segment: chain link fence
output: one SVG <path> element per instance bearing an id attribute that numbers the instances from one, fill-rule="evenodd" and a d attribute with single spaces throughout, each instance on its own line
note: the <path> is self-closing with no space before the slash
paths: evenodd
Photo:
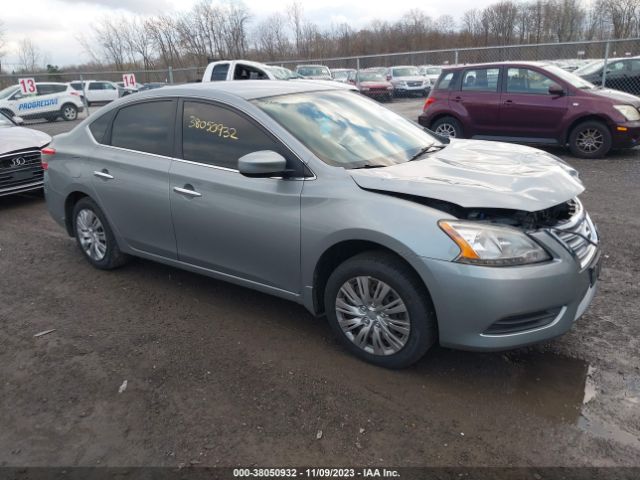
<path id="1" fill-rule="evenodd" d="M 321 64 L 333 69 L 339 68 L 360 69 L 375 67 L 389 67 L 398 65 L 431 66 L 442 66 L 509 61 L 540 61 L 551 62 L 569 71 L 574 71 L 579 68 L 578 73 L 592 83 L 640 95 L 640 38 L 633 39 L 579 42 L 551 43 L 500 46 L 477 48 L 457 48 L 342 57 L 284 60 L 266 63 L 283 66 L 295 70 L 296 66 L 306 64 Z M 124 73 L 135 73 L 138 83 L 157 82 L 169 84 L 195 82 L 200 81 L 206 65 L 185 68 L 137 69 L 123 71 L 57 72 L 16 73 L 0 75 L 0 88 L 17 84 L 19 78 L 32 77 L 37 81 L 70 82 L 76 80 L 106 80 L 120 82 Z"/>
<path id="2" fill-rule="evenodd" d="M 578 74 L 594 84 L 625 91 L 640 96 L 640 38 L 620 40 L 534 44 L 526 45 L 515 45 L 475 48 L 456 48 L 440 50 L 429 50 L 372 55 L 294 60 L 287 60 L 268 63 L 275 64 L 295 70 L 297 65 L 316 64 L 327 65 L 330 69 L 345 68 L 356 70 L 377 67 L 387 67 L 403 65 L 424 66 L 445 66 L 510 61 L 533 61 L 550 62 L 569 71 L 578 70 Z"/>

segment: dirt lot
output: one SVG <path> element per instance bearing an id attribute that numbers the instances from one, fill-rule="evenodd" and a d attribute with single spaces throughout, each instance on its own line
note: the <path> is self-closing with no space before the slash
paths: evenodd
<path id="1" fill-rule="evenodd" d="M 238 466 L 345 465 L 640 466 L 640 249 L 636 248 L 640 233 L 640 151 L 618 153 L 602 161 L 577 161 L 556 150 L 578 169 L 588 189 L 582 199 L 599 226 L 606 256 L 599 293 L 590 309 L 568 334 L 548 344 L 508 353 L 478 354 L 435 348 L 416 367 L 403 371 L 388 371 L 365 364 L 346 353 L 332 337 L 326 321 L 312 318 L 302 307 L 246 289 L 139 259 L 121 270 L 106 273 L 89 267 L 71 239 L 49 218 L 42 195 L 22 195 L 0 200 L 0 466 L 91 465 L 175 465 L 188 464 Z M 421 101 L 395 102 L 391 107 L 415 118 Z M 34 125 L 39 129 L 57 133 L 71 127 L 69 123 Z M 35 339 L 34 334 L 50 329 L 55 331 Z"/>

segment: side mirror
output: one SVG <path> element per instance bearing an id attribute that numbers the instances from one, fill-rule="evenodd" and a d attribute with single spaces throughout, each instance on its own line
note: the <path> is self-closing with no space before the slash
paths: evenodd
<path id="1" fill-rule="evenodd" d="M 269 177 L 280 176 L 286 173 L 286 159 L 281 155 L 273 151 L 266 150 L 249 153 L 243 156 L 238 159 L 238 169 L 241 174 L 248 177 L 257 178 L 265 178 Z"/>
<path id="2" fill-rule="evenodd" d="M 22 125 L 24 123 L 24 119 L 23 118 L 18 116 L 14 116 L 12 119 L 14 123 L 16 123 L 18 125 Z"/>
<path id="3" fill-rule="evenodd" d="M 565 94 L 564 90 L 560 85 L 556 84 L 551 84 L 548 89 L 549 94 L 552 95 L 561 96 Z"/>

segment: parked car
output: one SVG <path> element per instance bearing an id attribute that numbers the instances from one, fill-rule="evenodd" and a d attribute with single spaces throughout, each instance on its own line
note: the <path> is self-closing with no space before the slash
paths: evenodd
<path id="1" fill-rule="evenodd" d="M 566 332 L 586 310 L 596 292 L 600 253 L 596 229 L 577 197 L 584 189 L 576 171 L 553 155 L 526 146 L 453 139 L 448 142 L 365 97 L 345 90 L 338 82 L 245 81 L 176 86 L 131 96 L 101 109 L 66 135 L 57 136 L 44 152 L 46 202 L 51 215 L 76 241 L 87 261 L 100 270 L 123 266 L 129 254 L 150 259 L 299 302 L 315 315 L 325 315 L 340 341 L 360 358 L 385 367 L 404 367 L 418 360 L 435 342 L 451 347 L 484 350 L 506 349 L 547 340 Z"/>
<path id="2" fill-rule="evenodd" d="M 629 93 L 635 95 L 640 95 L 640 57 L 623 58 L 611 59 L 607 61 L 605 87 Z M 601 86 L 604 66 L 604 60 L 602 60 L 582 67 L 574 71 L 575 74 L 595 85 Z"/>
<path id="3" fill-rule="evenodd" d="M 141 87 L 143 87 L 143 84 L 136 83 L 136 85 L 134 86 L 125 86 L 124 82 L 116 82 L 116 84 L 120 92 L 120 97 L 139 92 Z"/>
<path id="4" fill-rule="evenodd" d="M 22 123 L 22 118 L 18 117 L 11 118 L 0 112 L 0 196 L 8 195 L 41 189 L 43 185 L 43 172 L 41 164 L 41 155 L 40 150 L 51 142 L 51 137 L 43 132 L 18 126 Z"/>
<path id="5" fill-rule="evenodd" d="M 295 71 L 306 79 L 321 80 L 332 80 L 331 72 L 327 66 L 321 65 L 298 65 Z"/>
<path id="6" fill-rule="evenodd" d="M 429 79 L 431 87 L 435 84 L 440 75 L 442 71 L 442 67 L 427 65 L 418 67 L 420 74 L 424 76 Z"/>
<path id="7" fill-rule="evenodd" d="M 373 71 L 363 70 L 359 72 L 354 71 L 350 72 L 347 82 L 348 83 L 355 85 L 358 90 L 362 94 L 381 101 L 391 101 L 393 97 L 393 87 L 390 82 L 388 82 L 383 74 Z"/>
<path id="8" fill-rule="evenodd" d="M 166 83 L 160 82 L 148 82 L 144 84 L 142 84 L 139 88 L 140 92 L 153 89 L 160 88 L 161 88 L 167 85 Z"/>
<path id="9" fill-rule="evenodd" d="M 36 82 L 37 93 L 30 95 L 23 95 L 18 85 L 8 87 L 0 91 L 0 112 L 11 118 L 18 116 L 24 119 L 42 119 L 53 121 L 60 117 L 67 121 L 77 120 L 78 113 L 84 109 L 81 97 L 77 92 L 63 83 L 49 82 Z"/>
<path id="10" fill-rule="evenodd" d="M 88 80 L 84 82 L 84 90 L 82 81 L 73 81 L 68 84 L 82 96 L 86 96 L 87 105 L 91 105 L 95 103 L 108 103 L 121 97 L 123 92 L 118 87 L 116 83 L 110 81 L 96 80 Z"/>
<path id="11" fill-rule="evenodd" d="M 394 94 L 397 96 L 405 96 L 411 94 L 417 94 L 423 96 L 427 96 L 431 87 L 429 80 L 421 75 L 417 67 L 411 66 L 396 66 L 388 69 L 387 74 L 387 80 L 390 81 L 394 88 Z"/>
<path id="12" fill-rule="evenodd" d="M 350 74 L 355 74 L 356 70 L 354 69 L 332 69 L 331 72 L 332 77 L 334 81 L 337 81 L 343 83 L 347 83 L 349 78 Z"/>
<path id="13" fill-rule="evenodd" d="M 436 86 L 425 103 L 423 112 L 419 118 L 420 124 L 444 136 L 508 141 L 533 144 L 569 146 L 573 155 L 583 158 L 597 158 L 605 156 L 612 148 L 634 147 L 640 143 L 640 98 L 618 91 L 601 89 L 581 78 L 554 65 L 531 62 L 515 62 L 448 67 L 444 69 Z"/>

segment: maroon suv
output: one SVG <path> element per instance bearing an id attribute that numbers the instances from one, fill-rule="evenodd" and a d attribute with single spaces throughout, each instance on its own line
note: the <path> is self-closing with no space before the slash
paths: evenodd
<path id="1" fill-rule="evenodd" d="M 425 103 L 419 123 L 444 136 L 495 140 L 544 145 L 568 145 L 575 156 L 583 158 L 596 158 L 604 156 L 612 148 L 629 148 L 640 144 L 640 98 L 623 92 L 599 88 L 581 78 L 554 65 L 530 62 L 502 62 L 504 63 L 457 66 L 444 69 Z"/>

